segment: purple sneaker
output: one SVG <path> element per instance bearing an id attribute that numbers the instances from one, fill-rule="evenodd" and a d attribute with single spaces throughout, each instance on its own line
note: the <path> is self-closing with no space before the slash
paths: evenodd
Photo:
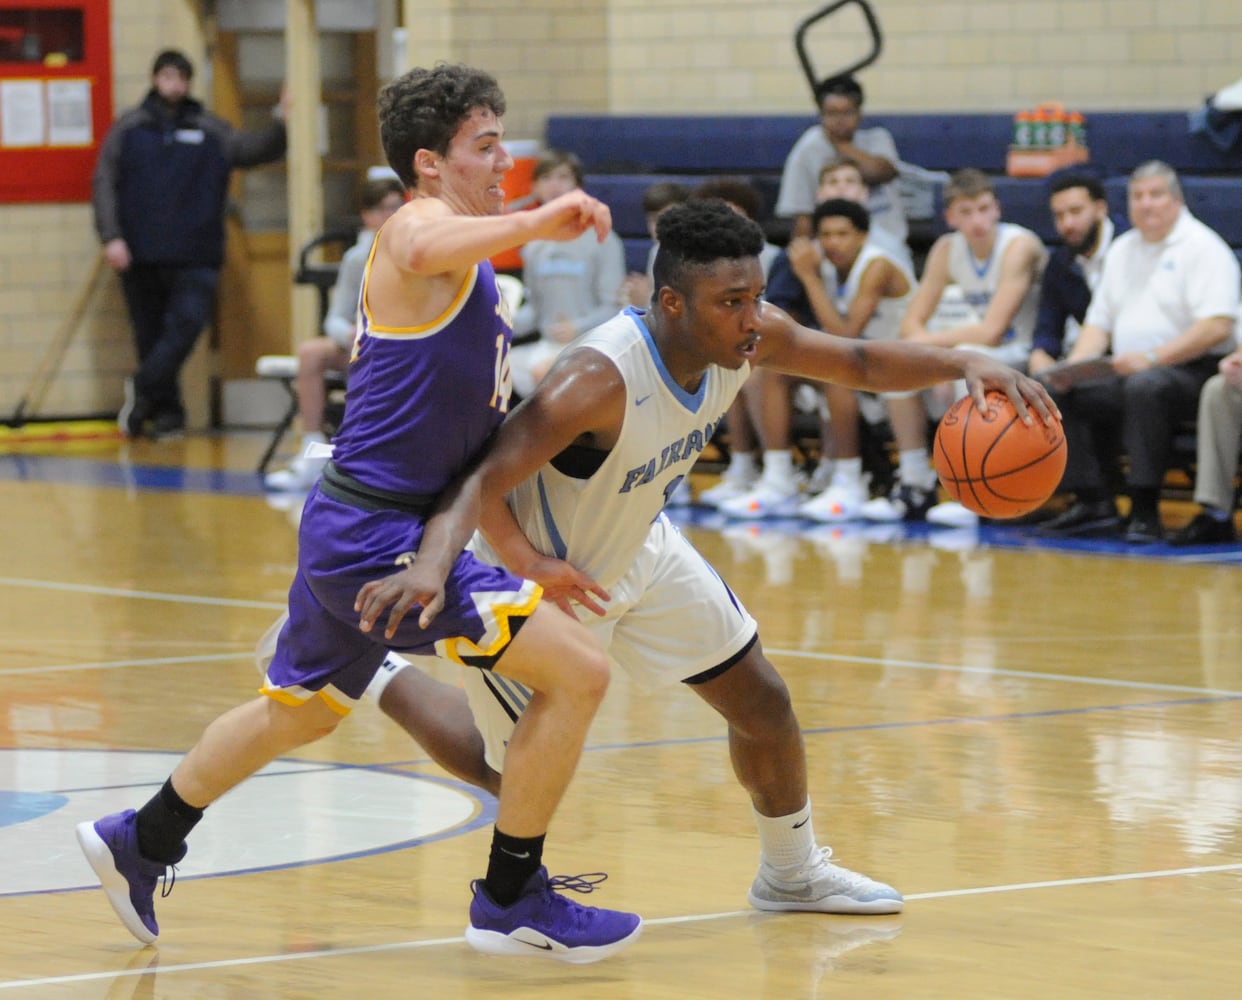
<path id="1" fill-rule="evenodd" d="M 168 895 L 175 877 L 175 867 L 172 881 L 167 878 L 168 865 L 143 858 L 138 849 L 135 810 L 107 816 L 97 821 L 80 823 L 75 830 L 82 850 L 98 877 L 111 905 L 127 929 L 141 942 L 149 944 L 155 941 L 159 932 L 154 912 L 154 892 L 159 878 L 165 878 L 164 896 Z M 184 857 L 186 850 L 184 843 L 173 865 Z"/>
<path id="2" fill-rule="evenodd" d="M 541 956 L 575 964 L 594 962 L 621 951 L 639 937 L 643 923 L 638 914 L 580 905 L 553 891 L 559 887 L 589 894 L 607 876 L 602 873 L 582 876 L 560 876 L 549 879 L 546 868 L 542 867 L 528 881 L 517 901 L 509 907 L 500 907 L 491 899 L 480 879 L 470 883 L 474 896 L 470 910 L 470 923 L 465 932 L 466 942 L 482 953 L 513 956 Z"/>

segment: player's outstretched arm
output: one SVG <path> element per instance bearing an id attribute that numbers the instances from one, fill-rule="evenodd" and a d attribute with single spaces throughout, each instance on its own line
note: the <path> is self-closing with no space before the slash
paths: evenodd
<path id="1" fill-rule="evenodd" d="M 920 390 L 947 381 L 965 379 L 972 395 L 982 407 L 984 394 L 989 388 L 1007 393 L 1023 415 L 1029 405 L 1044 422 L 1056 421 L 1056 408 L 1043 385 L 979 352 L 953 349 L 904 341 L 864 341 L 833 336 L 801 326 L 780 310 L 765 304 L 755 363 L 790 374 L 873 392 Z"/>
<path id="2" fill-rule="evenodd" d="M 465 271 L 480 261 L 535 239 L 568 241 L 593 228 L 601 242 L 611 229 L 611 214 L 608 206 L 580 190 L 574 190 L 534 210 L 500 215 L 469 216 L 456 213 L 444 202 L 435 198 L 415 198 L 396 213 L 382 229 L 381 245 L 400 269 L 427 276 Z"/>

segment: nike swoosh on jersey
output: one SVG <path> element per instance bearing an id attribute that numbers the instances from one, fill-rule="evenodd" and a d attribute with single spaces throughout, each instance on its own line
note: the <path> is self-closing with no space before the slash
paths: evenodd
<path id="1" fill-rule="evenodd" d="M 650 398 L 652 394 L 650 393 L 646 395 L 636 399 L 634 404 L 637 406 L 641 406 Z"/>

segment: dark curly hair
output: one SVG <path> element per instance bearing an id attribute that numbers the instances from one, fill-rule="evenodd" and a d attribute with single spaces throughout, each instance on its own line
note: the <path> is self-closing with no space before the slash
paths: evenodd
<path id="1" fill-rule="evenodd" d="M 763 232 L 758 224 L 735 211 L 721 199 L 694 199 L 668 208 L 661 216 L 657 224 L 658 249 L 653 268 L 654 284 L 659 288 L 667 285 L 684 294 L 688 291 L 688 284 L 700 273 L 717 262 L 759 256 L 765 241 Z"/>
<path id="2" fill-rule="evenodd" d="M 501 118 L 506 108 L 504 95 L 495 79 L 487 73 L 464 65 L 441 63 L 431 69 L 415 68 L 389 83 L 379 93 L 378 102 L 381 142 L 389 164 L 407 188 L 416 188 L 418 180 L 412 164 L 418 149 L 426 149 L 442 156 L 446 154 L 453 136 L 475 108 L 486 108 Z"/>
<path id="3" fill-rule="evenodd" d="M 812 232 L 817 231 L 819 223 L 825 218 L 840 217 L 846 218 L 857 231 L 865 233 L 870 231 L 870 215 L 866 207 L 850 200 L 839 198 L 833 198 L 822 202 L 817 205 L 812 217 Z"/>

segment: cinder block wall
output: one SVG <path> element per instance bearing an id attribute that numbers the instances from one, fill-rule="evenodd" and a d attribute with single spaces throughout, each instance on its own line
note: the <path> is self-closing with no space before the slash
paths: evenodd
<path id="1" fill-rule="evenodd" d="M 513 138 L 540 138 L 548 113 L 574 111 L 632 113 L 812 112 L 809 90 L 793 51 L 793 30 L 819 5 L 788 0 L 427 0 L 415 5 L 421 23 L 435 27 L 414 49 L 420 55 L 481 64 L 497 74 L 510 99 L 507 129 Z M 1015 110 L 1051 98 L 1081 109 L 1191 109 L 1242 73 L 1242 4 L 1235 0 L 872 0 L 885 37 L 881 60 L 861 73 L 869 108 L 878 111 Z M 0 206 L 0 414 L 10 412 L 89 272 L 96 247 L 88 205 Z M 42 408 L 47 413 L 87 413 L 118 406 L 121 379 L 131 366 L 128 330 L 114 279 L 106 275 Z M 118 111 L 136 102 L 146 90 L 151 57 L 160 47 L 179 44 L 201 60 L 202 38 L 195 20 L 196 4 L 149 0 L 113 0 L 114 98 Z M 810 35 L 811 57 L 820 76 L 860 58 L 868 46 L 863 19 L 852 6 Z"/>

